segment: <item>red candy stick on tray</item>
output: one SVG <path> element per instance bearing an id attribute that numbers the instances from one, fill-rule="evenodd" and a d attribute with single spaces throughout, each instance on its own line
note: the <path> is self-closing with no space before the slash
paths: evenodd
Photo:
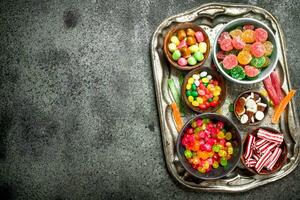
<path id="1" fill-rule="evenodd" d="M 249 167 L 254 167 L 256 165 L 257 161 L 255 159 L 249 158 L 250 159 L 246 160 L 246 165 Z"/>
<path id="2" fill-rule="evenodd" d="M 283 95 L 282 93 L 280 79 L 277 71 L 273 71 L 270 76 L 271 78 L 272 83 L 275 90 L 280 101 L 283 99 Z"/>
<path id="3" fill-rule="evenodd" d="M 266 153 L 261 156 L 261 157 L 257 162 L 255 166 L 255 170 L 259 173 L 272 154 L 270 151 L 267 151 Z"/>
<path id="4" fill-rule="evenodd" d="M 261 151 L 262 154 L 266 153 L 268 151 L 273 151 L 274 147 L 275 149 L 277 145 L 276 143 L 273 143 L 271 144 L 265 149 Z"/>
<path id="5" fill-rule="evenodd" d="M 246 146 L 246 150 L 244 156 L 244 157 L 246 160 L 252 156 L 253 151 L 252 146 L 255 142 L 255 137 L 253 135 L 249 135 L 248 137 L 248 141 Z"/>
<path id="6" fill-rule="evenodd" d="M 268 77 L 264 79 L 263 82 L 266 89 L 268 93 L 274 104 L 275 105 L 279 105 L 280 101 L 279 97 L 278 97 L 275 89 L 272 84 L 271 78 L 269 77 Z"/>
<path id="7" fill-rule="evenodd" d="M 272 157 L 272 161 L 270 158 L 270 162 L 266 165 L 268 166 L 266 166 L 268 170 L 272 170 L 273 168 L 280 156 L 282 151 L 282 148 L 281 150 L 278 146 L 274 151 Z"/>
<path id="8" fill-rule="evenodd" d="M 256 161 L 258 161 L 260 157 L 261 156 L 259 156 L 254 152 L 252 156 Z"/>
<path id="9" fill-rule="evenodd" d="M 267 131 L 263 129 L 259 129 L 258 133 L 257 134 L 258 137 L 262 139 L 267 140 L 267 141 L 275 143 L 280 144 L 283 142 L 283 134 L 274 133 Z"/>
<path id="10" fill-rule="evenodd" d="M 267 142 L 268 144 L 268 141 L 263 139 L 261 139 L 257 141 L 255 145 L 255 148 L 258 149 L 262 146 L 266 144 Z"/>

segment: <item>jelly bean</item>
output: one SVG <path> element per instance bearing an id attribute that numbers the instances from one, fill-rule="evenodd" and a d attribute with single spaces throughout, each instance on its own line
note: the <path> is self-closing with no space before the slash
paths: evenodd
<path id="1" fill-rule="evenodd" d="M 187 98 L 189 96 L 191 96 L 191 90 L 187 90 L 186 93 Z"/>
<path id="2" fill-rule="evenodd" d="M 180 41 L 182 41 L 184 38 L 185 40 L 186 34 L 185 30 L 180 30 L 177 32 L 177 36 Z"/>
<path id="3" fill-rule="evenodd" d="M 191 89 L 191 84 L 188 83 L 186 86 L 186 89 L 189 90 Z"/>
<path id="4" fill-rule="evenodd" d="M 199 105 L 200 104 L 196 101 L 193 101 L 192 104 L 193 106 L 198 107 Z"/>
<path id="5" fill-rule="evenodd" d="M 168 48 L 170 52 L 174 52 L 177 48 L 177 47 L 175 43 L 169 43 Z"/>
<path id="6" fill-rule="evenodd" d="M 212 163 L 213 168 L 217 169 L 219 167 L 219 163 L 216 161 L 214 161 L 213 164 Z"/>
<path id="7" fill-rule="evenodd" d="M 186 66 L 187 65 L 187 61 L 186 58 L 181 57 L 180 59 L 179 57 L 178 64 L 181 66 Z"/>
<path id="8" fill-rule="evenodd" d="M 225 136 L 226 141 L 227 140 L 231 140 L 232 138 L 232 136 L 231 132 L 227 132 Z"/>
<path id="9" fill-rule="evenodd" d="M 208 169 L 209 167 L 209 162 L 207 161 L 205 161 L 203 165 L 204 170 L 205 169 Z"/>
<path id="10" fill-rule="evenodd" d="M 206 101 L 211 102 L 213 101 L 213 98 L 210 98 Z"/>
<path id="11" fill-rule="evenodd" d="M 188 80 L 188 84 L 193 84 L 194 82 L 194 78 L 192 77 L 191 76 Z"/>
<path id="12" fill-rule="evenodd" d="M 185 47 L 182 47 L 180 50 L 182 57 L 187 58 L 191 56 L 191 52 L 190 52 L 189 48 Z"/>
<path id="13" fill-rule="evenodd" d="M 247 43 L 251 43 L 255 42 L 255 34 L 253 30 L 249 29 L 245 30 L 242 34 L 241 37 L 243 40 L 243 41 Z"/>
<path id="14" fill-rule="evenodd" d="M 194 53 L 198 51 L 199 49 L 198 45 L 196 44 L 195 44 L 191 46 L 190 45 L 189 49 L 191 53 Z"/>
<path id="15" fill-rule="evenodd" d="M 263 43 L 263 44 L 265 48 L 265 56 L 270 56 L 272 54 L 274 46 L 273 45 L 270 41 L 267 41 Z"/>
<path id="16" fill-rule="evenodd" d="M 194 165 L 198 165 L 200 162 L 199 158 L 195 157 L 193 159 L 192 157 L 192 162 Z"/>
<path id="17" fill-rule="evenodd" d="M 256 43 L 252 44 L 251 49 L 251 54 L 255 56 L 256 57 L 262 57 L 265 53 L 265 46 L 260 42 L 254 42 Z"/>
<path id="18" fill-rule="evenodd" d="M 202 71 L 200 74 L 201 79 L 202 78 L 207 76 L 207 72 L 206 71 Z"/>
<path id="19" fill-rule="evenodd" d="M 237 57 L 238 62 L 243 65 L 249 64 L 251 62 L 252 56 L 248 51 L 240 51 Z"/>
<path id="20" fill-rule="evenodd" d="M 205 91 L 200 89 L 199 91 L 198 89 L 198 94 L 201 96 L 205 95 Z"/>
<path id="21" fill-rule="evenodd" d="M 196 101 L 200 104 L 204 103 L 203 102 L 203 99 L 201 97 L 197 97 Z"/>
<path id="22" fill-rule="evenodd" d="M 196 91 L 197 86 L 195 85 L 197 84 L 193 83 L 191 89 Z"/>
<path id="23" fill-rule="evenodd" d="M 239 29 L 235 29 L 231 31 L 230 30 L 229 34 L 232 38 L 241 37 L 241 36 L 243 32 Z"/>
<path id="24" fill-rule="evenodd" d="M 200 62 L 201 61 L 204 59 L 204 55 L 199 51 L 198 51 L 193 54 L 195 55 L 193 55 L 196 60 Z"/>
<path id="25" fill-rule="evenodd" d="M 201 31 L 197 31 L 196 33 L 195 31 L 195 36 L 198 43 L 205 41 L 204 40 L 204 36 L 202 32 Z"/>
<path id="26" fill-rule="evenodd" d="M 250 63 L 251 65 L 257 67 L 257 68 L 261 68 L 264 64 L 266 62 L 266 58 L 264 57 L 260 57 L 258 58 L 253 58 Z"/>
<path id="27" fill-rule="evenodd" d="M 215 96 L 213 97 L 213 101 L 214 101 L 218 102 L 219 100 L 219 96 Z"/>
<path id="28" fill-rule="evenodd" d="M 191 158 L 192 156 L 192 152 L 190 150 L 186 150 L 185 149 L 184 154 L 186 158 Z"/>
<path id="29" fill-rule="evenodd" d="M 212 76 L 211 75 L 207 75 L 208 80 L 212 80 Z"/>
<path id="30" fill-rule="evenodd" d="M 205 53 L 207 50 L 207 44 L 204 42 L 200 42 L 199 45 L 199 50 L 201 53 Z"/>
<path id="31" fill-rule="evenodd" d="M 203 83 L 208 83 L 209 82 L 208 78 L 205 77 L 201 79 Z"/>
<path id="32" fill-rule="evenodd" d="M 265 29 L 261 28 L 257 28 L 256 30 L 255 28 L 255 38 L 256 42 L 264 42 L 266 41 L 268 37 L 268 33 Z"/>
<path id="33" fill-rule="evenodd" d="M 199 80 L 200 78 L 201 77 L 197 74 L 193 74 L 192 76 L 194 79 L 195 80 Z"/>
<path id="34" fill-rule="evenodd" d="M 227 156 L 227 152 L 224 150 L 220 150 L 218 153 L 218 154 L 220 157 L 224 157 Z"/>
<path id="35" fill-rule="evenodd" d="M 178 38 L 179 37 L 173 36 L 172 36 L 170 40 L 171 42 L 176 44 L 176 46 L 178 46 L 180 42 Z"/>
<path id="36" fill-rule="evenodd" d="M 196 65 L 197 64 L 197 60 L 192 56 L 188 58 L 188 64 L 191 65 Z"/>
<path id="37" fill-rule="evenodd" d="M 187 37 L 188 36 L 194 36 L 195 35 L 195 31 L 193 29 L 189 28 L 186 30 Z"/>
<path id="38" fill-rule="evenodd" d="M 198 170 L 199 172 L 204 174 L 205 172 L 206 174 L 206 171 L 203 167 L 199 167 Z"/>
<path id="39" fill-rule="evenodd" d="M 196 86 L 199 86 L 200 84 L 199 80 L 197 80 L 194 82 Z"/>
<path id="40" fill-rule="evenodd" d="M 198 95 L 197 91 L 192 91 L 191 94 L 193 97 L 197 97 Z"/>
<path id="41" fill-rule="evenodd" d="M 196 41 L 195 37 L 191 36 L 188 36 L 186 41 L 189 46 L 196 44 Z"/>
<path id="42" fill-rule="evenodd" d="M 219 103 L 218 101 L 211 101 L 210 104 L 211 107 L 215 107 L 220 104 Z"/>
<path id="43" fill-rule="evenodd" d="M 175 50 L 172 55 L 172 59 L 176 61 L 181 57 L 181 54 L 179 50 Z"/>
<path id="44" fill-rule="evenodd" d="M 216 85 L 215 88 L 216 91 L 221 91 L 222 90 L 220 86 Z"/>
<path id="45" fill-rule="evenodd" d="M 220 95 L 220 91 L 215 90 L 213 93 L 213 96 L 219 96 Z"/>

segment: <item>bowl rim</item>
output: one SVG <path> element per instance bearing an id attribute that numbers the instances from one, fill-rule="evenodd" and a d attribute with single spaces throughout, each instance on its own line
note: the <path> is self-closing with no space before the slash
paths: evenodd
<path id="1" fill-rule="evenodd" d="M 201 66 L 202 66 L 210 55 L 211 48 L 209 35 L 206 32 L 200 25 L 190 22 L 180 22 L 176 24 L 172 26 L 171 26 L 167 33 L 165 35 L 163 41 L 163 51 L 165 55 L 165 56 L 171 65 L 172 66 L 179 70 L 188 71 L 192 70 Z M 206 40 L 204 41 L 207 45 L 207 50 L 204 54 L 204 59 L 200 62 L 193 66 L 192 66 L 186 65 L 188 66 L 183 67 L 179 65 L 171 58 L 171 54 L 168 49 L 167 47 L 170 36 L 171 38 L 171 33 L 175 32 L 180 29 L 188 29 L 183 27 L 187 26 L 193 29 L 194 28 L 200 29 L 206 39 L 207 37 L 207 42 Z"/>
<path id="2" fill-rule="evenodd" d="M 253 135 L 254 132 L 258 132 L 256 131 L 261 128 L 269 130 L 276 133 L 280 133 L 281 132 L 275 129 L 275 128 L 264 126 L 259 126 L 247 133 L 245 137 L 242 142 L 243 143 L 242 148 L 242 152 L 241 159 L 240 157 L 241 162 L 246 169 L 250 172 L 254 174 L 261 175 L 268 175 L 273 174 L 280 170 L 283 167 L 287 160 L 287 156 L 288 152 L 287 148 L 287 144 L 284 137 L 283 142 L 281 145 L 282 147 L 282 153 L 285 152 L 286 154 L 280 166 L 276 170 L 265 173 L 259 172 L 261 173 L 256 172 L 254 169 L 250 168 L 245 164 L 245 160 L 243 156 L 244 154 L 244 148 L 245 148 L 244 144 L 246 141 L 248 137 L 248 135 Z M 275 163 L 276 164 L 278 161 Z"/>
<path id="3" fill-rule="evenodd" d="M 243 84 L 252 84 L 257 83 L 263 80 L 270 75 L 271 72 L 276 68 L 278 61 L 279 57 L 278 52 L 278 42 L 273 32 L 268 26 L 261 22 L 253 18 L 239 18 L 231 21 L 225 24 L 224 25 L 218 32 L 215 37 L 215 40 L 213 44 L 213 49 L 212 54 L 213 60 L 219 71 L 221 71 L 221 74 L 231 81 L 236 83 Z M 274 60 L 273 65 L 267 67 L 269 71 L 269 72 L 265 74 L 265 75 L 253 80 L 239 80 L 235 79 L 226 73 L 220 65 L 217 58 L 216 53 L 217 55 L 217 44 L 218 46 L 217 40 L 222 32 L 229 26 L 235 23 L 239 22 L 243 24 L 254 22 L 266 29 L 273 39 L 274 37 L 275 45 L 274 43 L 275 48 L 273 48 L 277 51 L 276 56 Z"/>
<path id="4" fill-rule="evenodd" d="M 243 151 L 243 143 L 242 136 L 239 129 L 238 128 L 233 122 L 231 119 L 223 115 L 215 113 L 203 113 L 195 116 L 190 119 L 185 123 L 177 137 L 176 146 L 177 155 L 180 162 L 186 171 L 195 177 L 204 180 L 214 180 L 219 179 L 225 176 L 230 173 L 236 168 L 240 161 Z M 200 172 L 196 173 L 195 173 L 189 169 L 186 165 L 183 160 L 183 155 L 180 154 L 180 147 L 181 143 L 180 139 L 184 133 L 184 131 L 194 119 L 201 118 L 204 116 L 217 116 L 223 118 L 224 118 L 230 122 L 231 124 L 230 126 L 234 127 L 236 130 L 239 136 L 240 147 L 236 162 L 233 164 L 232 168 L 225 173 L 219 176 L 215 177 L 203 177 L 198 174 Z"/>
<path id="5" fill-rule="evenodd" d="M 234 114 L 235 116 L 238 120 L 241 125 L 252 126 L 256 126 L 262 123 L 265 119 L 269 111 L 269 107 L 268 102 L 266 98 L 267 97 L 265 97 L 257 91 L 255 90 L 247 90 L 245 91 L 240 93 L 236 98 L 233 103 L 234 107 Z M 243 96 L 244 94 L 251 93 L 251 92 L 254 93 L 258 94 L 261 97 L 262 101 L 266 102 L 267 106 L 264 112 L 264 114 L 265 114 L 263 119 L 259 121 L 253 123 L 243 124 L 240 122 L 240 116 L 239 118 L 235 110 L 237 100 Z"/>
<path id="6" fill-rule="evenodd" d="M 188 73 L 185 75 L 183 83 L 181 89 L 181 95 L 183 100 L 188 107 L 195 112 L 200 114 L 205 113 L 211 113 L 216 111 L 223 106 L 227 97 L 228 91 L 226 80 L 224 78 L 221 73 L 220 74 L 217 70 L 210 67 L 205 66 L 201 66 L 192 70 Z M 208 74 L 210 72 L 218 75 L 218 79 L 220 78 L 223 83 L 222 90 L 224 89 L 224 91 L 220 91 L 224 93 L 224 97 L 223 97 L 222 101 L 220 101 L 219 105 L 213 108 L 204 110 L 203 111 L 193 106 L 188 100 L 185 94 L 186 88 L 187 87 L 185 87 L 189 77 L 192 77 L 193 73 L 194 75 L 197 70 L 203 71 L 201 70 L 207 70 Z"/>

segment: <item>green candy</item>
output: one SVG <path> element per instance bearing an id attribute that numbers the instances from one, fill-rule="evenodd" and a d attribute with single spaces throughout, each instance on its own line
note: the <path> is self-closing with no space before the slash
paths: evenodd
<path id="1" fill-rule="evenodd" d="M 223 157 L 220 159 L 220 164 L 224 167 L 226 167 L 228 163 L 227 159 Z"/>
<path id="2" fill-rule="evenodd" d="M 196 134 L 200 132 L 202 130 L 200 129 L 202 128 L 198 127 L 194 129 L 194 133 Z"/>
<path id="3" fill-rule="evenodd" d="M 191 96 L 191 90 L 187 90 L 186 93 L 187 98 L 189 96 Z"/>
<path id="4" fill-rule="evenodd" d="M 193 153 L 189 150 L 185 150 L 184 153 L 185 157 L 188 159 L 192 157 L 193 155 Z"/>
<path id="5" fill-rule="evenodd" d="M 197 91 L 192 91 L 191 94 L 191 96 L 195 97 L 199 96 L 198 95 Z"/>
<path id="6" fill-rule="evenodd" d="M 172 59 L 176 61 L 181 57 L 181 54 L 179 50 L 175 50 L 172 55 Z"/>
<path id="7" fill-rule="evenodd" d="M 213 100 L 213 98 L 209 98 L 208 101 L 208 102 L 212 102 Z"/>
<path id="8" fill-rule="evenodd" d="M 244 69 L 240 66 L 235 66 L 234 68 L 230 70 L 230 75 L 234 78 L 240 80 L 244 79 L 246 75 Z"/>
<path id="9" fill-rule="evenodd" d="M 251 61 L 250 63 L 251 65 L 257 67 L 255 68 L 259 68 L 263 67 L 264 63 L 266 62 L 266 58 L 265 57 L 261 57 L 257 58 L 254 57 Z"/>
<path id="10" fill-rule="evenodd" d="M 197 61 L 193 56 L 192 56 L 188 58 L 188 64 L 191 65 L 196 65 Z"/>
<path id="11" fill-rule="evenodd" d="M 194 56 L 194 58 L 198 61 L 202 61 L 204 59 L 204 55 L 199 51 L 195 52 L 193 56 Z"/>
<path id="12" fill-rule="evenodd" d="M 219 152 L 220 150 L 220 146 L 218 145 L 213 145 L 212 150 L 215 152 Z"/>
<path id="13" fill-rule="evenodd" d="M 207 124 L 210 123 L 210 119 L 206 119 L 208 118 L 202 120 L 203 124 Z"/>
<path id="14" fill-rule="evenodd" d="M 197 87 L 194 82 L 191 87 L 192 90 L 195 91 Z"/>

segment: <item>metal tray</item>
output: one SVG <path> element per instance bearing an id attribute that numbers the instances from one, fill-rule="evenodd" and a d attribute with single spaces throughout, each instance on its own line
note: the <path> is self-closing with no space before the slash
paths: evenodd
<path id="1" fill-rule="evenodd" d="M 177 157 L 175 144 L 178 136 L 172 116 L 172 112 L 169 104 L 173 102 L 172 97 L 167 85 L 167 78 L 173 78 L 178 84 L 178 78 L 181 72 L 170 66 L 163 53 L 163 38 L 171 26 L 177 23 L 184 22 L 192 22 L 200 25 L 209 34 L 211 45 L 213 44 L 215 34 L 226 23 L 236 18 L 245 17 L 249 17 L 257 19 L 268 25 L 272 29 L 279 44 L 279 61 L 276 68 L 279 72 L 283 83 L 282 87 L 285 92 L 289 91 L 291 87 L 285 49 L 286 49 L 282 30 L 275 18 L 267 11 L 259 7 L 248 5 L 234 4 L 226 4 L 210 3 L 168 18 L 161 23 L 153 34 L 151 49 L 152 62 L 157 103 L 159 115 L 164 153 L 168 169 L 171 175 L 181 184 L 193 190 L 205 191 L 239 192 L 248 190 L 280 179 L 292 172 L 299 163 L 299 143 L 300 139 L 299 128 L 299 122 L 297 117 L 296 108 L 294 101 L 291 102 L 282 116 L 279 124 L 275 125 L 271 124 L 271 116 L 274 111 L 271 107 L 268 115 L 261 125 L 264 126 L 269 126 L 281 131 L 284 135 L 288 148 L 288 157 L 287 162 L 281 170 L 271 175 L 254 175 L 249 173 L 240 162 L 234 171 L 224 178 L 218 180 L 212 181 L 201 180 L 193 177 L 183 168 Z M 219 112 L 231 118 L 238 127 L 244 137 L 249 130 L 255 128 L 255 126 L 246 126 L 240 125 L 231 112 L 230 113 L 228 107 L 234 100 L 238 94 L 246 90 L 253 89 L 259 91 L 263 89 L 263 84 L 259 83 L 251 85 L 238 85 L 227 81 L 228 91 L 227 99 Z M 195 114 L 190 111 L 183 117 L 185 122 Z M 209 67 L 212 63 L 211 54 L 204 65 Z"/>

